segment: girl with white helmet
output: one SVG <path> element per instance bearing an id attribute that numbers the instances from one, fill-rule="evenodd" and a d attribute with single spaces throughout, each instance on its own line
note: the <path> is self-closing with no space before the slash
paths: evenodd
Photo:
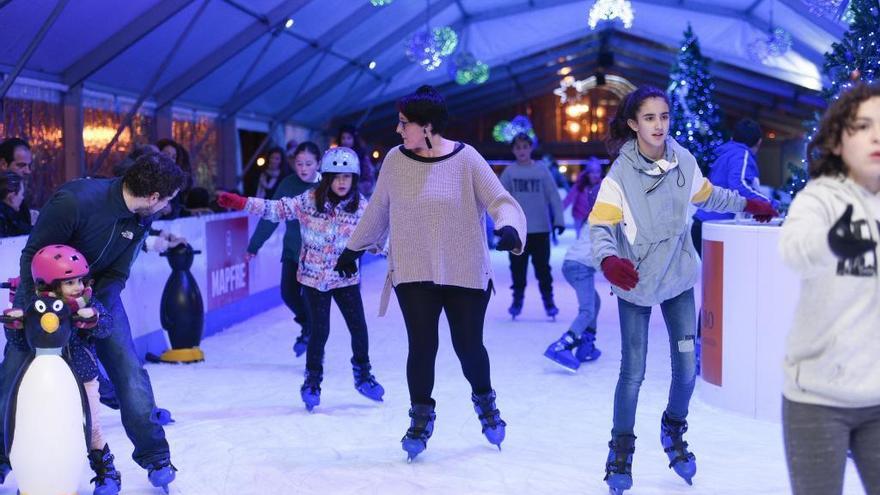
<path id="1" fill-rule="evenodd" d="M 312 323 L 312 334 L 308 343 L 305 378 L 301 391 L 302 398 L 309 412 L 319 404 L 323 371 L 324 348 L 329 334 L 330 304 L 333 299 L 342 313 L 351 334 L 353 354 L 352 360 L 355 387 L 361 394 L 375 401 L 381 401 L 385 391 L 372 375 L 368 352 L 368 334 L 361 295 L 359 276 L 341 277 L 333 268 L 360 220 L 368 202 L 358 190 L 360 166 L 357 154 L 349 148 L 337 147 L 326 151 L 321 162 L 322 180 L 317 187 L 293 198 L 274 200 L 247 198 L 230 193 L 220 192 L 217 200 L 221 206 L 246 211 L 273 222 L 297 219 L 300 223 L 302 241 L 297 278 L 302 285 L 305 297 L 311 311 Z"/>

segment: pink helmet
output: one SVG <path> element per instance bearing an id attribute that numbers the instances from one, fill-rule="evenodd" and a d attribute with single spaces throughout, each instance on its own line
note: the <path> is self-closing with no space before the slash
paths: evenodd
<path id="1" fill-rule="evenodd" d="M 37 252 L 31 261 L 31 270 L 34 281 L 39 284 L 51 285 L 58 281 L 85 276 L 89 273 L 89 266 L 85 256 L 71 246 L 57 244 L 44 247 Z"/>

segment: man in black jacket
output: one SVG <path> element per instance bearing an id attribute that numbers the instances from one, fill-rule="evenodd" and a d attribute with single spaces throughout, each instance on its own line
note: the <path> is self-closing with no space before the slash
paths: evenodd
<path id="1" fill-rule="evenodd" d="M 20 264 L 21 284 L 16 293 L 15 308 L 28 308 L 34 296 L 34 284 L 31 274 L 31 261 L 35 253 L 44 246 L 54 244 L 68 244 L 84 254 L 90 265 L 90 277 L 94 279 L 93 294 L 111 314 L 113 323 L 112 336 L 97 342 L 98 357 L 118 391 L 123 426 L 134 447 L 133 459 L 148 471 L 149 478 L 154 486 L 165 486 L 173 480 L 176 469 L 171 465 L 169 448 L 162 427 L 150 420 L 155 402 L 149 379 L 135 352 L 129 324 L 120 296 L 129 275 L 129 270 L 143 243 L 156 213 L 166 206 L 186 182 L 186 174 L 172 161 L 160 153 L 142 155 L 121 179 L 81 179 L 72 181 L 60 187 L 44 207 L 22 253 Z M 28 349 L 8 343 L 0 370 L 0 411 L 5 411 L 9 388 L 21 364 L 28 354 Z M 0 456 L 0 481 L 9 473 L 9 460 Z"/>

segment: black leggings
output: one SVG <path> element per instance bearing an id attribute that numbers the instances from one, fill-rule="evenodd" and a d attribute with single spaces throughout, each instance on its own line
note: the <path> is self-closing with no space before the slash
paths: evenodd
<path id="1" fill-rule="evenodd" d="M 312 334 L 309 340 L 307 349 L 306 368 L 311 371 L 323 372 L 324 349 L 329 336 L 330 324 L 330 309 L 331 299 L 335 300 L 348 327 L 351 337 L 351 344 L 353 355 L 352 364 L 365 365 L 369 364 L 368 347 L 368 333 L 360 291 L 360 284 L 323 292 L 307 286 L 303 286 L 303 293 L 310 309 Z"/>
<path id="2" fill-rule="evenodd" d="M 485 290 L 439 285 L 430 282 L 400 283 L 395 290 L 405 322 L 408 338 L 407 378 L 411 403 L 434 405 L 435 401 L 431 397 L 435 379 L 435 361 L 439 343 L 439 319 L 441 311 L 445 311 L 449 324 L 453 346 L 465 376 L 475 394 L 483 394 L 491 391 L 489 356 L 483 344 L 483 330 L 485 314 L 490 297 L 491 285 Z"/>
<path id="3" fill-rule="evenodd" d="M 281 296 L 284 302 L 294 314 L 294 319 L 302 328 L 301 336 L 308 337 L 311 333 L 309 308 L 305 301 L 303 293 L 303 285 L 297 281 L 298 262 L 294 260 L 282 260 L 281 291 Z"/>

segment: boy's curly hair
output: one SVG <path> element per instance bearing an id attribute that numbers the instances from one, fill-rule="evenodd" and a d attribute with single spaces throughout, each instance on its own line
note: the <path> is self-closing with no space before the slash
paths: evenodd
<path id="1" fill-rule="evenodd" d="M 822 176 L 835 176 L 846 174 L 846 167 L 840 155 L 834 153 L 834 149 L 841 145 L 843 132 L 852 133 L 855 120 L 860 104 L 873 97 L 880 97 L 880 83 L 867 84 L 861 83 L 841 94 L 827 109 L 821 119 L 816 133 L 807 148 L 808 171 L 811 178 L 816 178 Z"/>

